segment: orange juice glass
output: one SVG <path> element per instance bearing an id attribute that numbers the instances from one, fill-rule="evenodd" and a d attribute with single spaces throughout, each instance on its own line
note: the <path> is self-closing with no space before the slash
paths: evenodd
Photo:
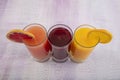
<path id="1" fill-rule="evenodd" d="M 35 39 L 33 40 L 24 41 L 24 42 L 26 46 L 30 52 L 34 60 L 35 59 L 36 61 L 43 62 L 49 60 L 50 56 L 51 47 L 48 41 L 47 34 L 47 32 L 45 28 L 43 28 L 45 27 L 39 24 L 31 24 L 27 26 L 24 28 L 24 31 L 27 31 L 31 33 L 35 36 Z"/>
<path id="2" fill-rule="evenodd" d="M 72 42 L 70 46 L 70 54 L 69 52 L 71 60 L 75 62 L 79 62 L 77 63 L 85 61 L 88 57 L 94 48 L 94 46 L 90 47 L 88 47 L 81 45 L 81 41 L 84 41 L 86 39 L 88 32 L 94 29 L 95 29 L 95 28 L 91 26 L 86 24 L 87 25 L 82 25 L 75 30 Z M 84 27 L 84 28 L 82 31 L 81 28 L 82 28 Z"/>

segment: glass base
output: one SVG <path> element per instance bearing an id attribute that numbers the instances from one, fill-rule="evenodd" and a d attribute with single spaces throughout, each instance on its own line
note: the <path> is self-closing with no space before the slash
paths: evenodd
<path id="1" fill-rule="evenodd" d="M 70 50 L 69 56 L 70 60 L 75 63 L 82 63 L 86 60 L 79 59 L 81 58 L 77 59 L 72 56 L 72 52 Z"/>
<path id="2" fill-rule="evenodd" d="M 67 57 L 63 59 L 57 59 L 54 57 L 52 57 L 52 60 L 58 63 L 63 63 L 67 61 L 68 59 L 68 57 Z"/>
<path id="3" fill-rule="evenodd" d="M 51 52 L 49 55 L 42 59 L 38 59 L 33 57 L 31 58 L 36 61 L 41 63 L 45 62 L 49 60 L 51 56 Z"/>
<path id="4" fill-rule="evenodd" d="M 70 56 L 70 60 L 73 62 L 78 63 L 82 63 L 86 60 L 79 60 L 81 59 L 77 60 L 79 59 L 75 59 L 71 57 Z"/>

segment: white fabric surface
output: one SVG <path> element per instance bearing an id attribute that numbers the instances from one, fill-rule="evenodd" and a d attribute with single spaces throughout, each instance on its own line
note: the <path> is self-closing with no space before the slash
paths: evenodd
<path id="1" fill-rule="evenodd" d="M 0 80 L 120 80 L 120 0 L 0 0 Z M 39 63 L 34 61 L 30 58 L 30 55 L 26 47 L 22 44 L 15 43 L 8 40 L 5 36 L 8 31 L 15 28 L 19 28 L 21 29 L 25 27 L 27 25 L 32 23 L 39 23 L 45 26 L 47 30 L 52 26 L 59 23 L 65 24 L 71 27 L 73 31 L 80 25 L 83 24 L 90 24 L 94 26 L 96 26 L 96 28 L 103 28 L 109 30 L 113 35 L 113 40 L 108 44 L 103 45 L 101 44 L 98 45 L 91 54 L 89 58 L 83 63 L 77 64 L 70 61 L 68 61 L 64 63 L 56 63 L 51 60 L 47 62 L 43 63 Z"/>

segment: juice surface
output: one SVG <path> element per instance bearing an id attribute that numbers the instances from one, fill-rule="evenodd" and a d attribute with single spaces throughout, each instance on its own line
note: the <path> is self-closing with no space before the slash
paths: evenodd
<path id="1" fill-rule="evenodd" d="M 84 47 L 87 47 L 92 44 L 92 42 L 96 42 L 97 44 L 98 40 L 95 39 L 95 40 L 94 39 L 88 40 L 88 35 L 90 31 L 92 31 L 94 28 L 91 28 L 91 27 L 89 28 L 89 27 L 78 28 L 75 32 L 75 34 L 74 34 L 74 39 L 80 45 Z M 91 40 L 92 40 L 92 41 Z M 91 42 L 90 41 L 91 41 Z M 92 46 L 91 47 L 92 47 Z"/>
<path id="2" fill-rule="evenodd" d="M 46 35 L 45 30 L 41 27 L 37 25 L 35 25 L 33 26 L 28 28 L 24 31 L 27 31 L 31 33 L 35 36 L 35 38 L 30 40 L 24 40 L 24 43 L 32 46 L 40 44 L 46 39 Z"/>
<path id="3" fill-rule="evenodd" d="M 60 27 L 58 28 L 56 28 L 51 31 L 49 35 L 49 39 L 52 44 L 56 46 L 61 47 L 66 45 L 72 40 L 72 36 L 68 30 L 64 28 Z"/>

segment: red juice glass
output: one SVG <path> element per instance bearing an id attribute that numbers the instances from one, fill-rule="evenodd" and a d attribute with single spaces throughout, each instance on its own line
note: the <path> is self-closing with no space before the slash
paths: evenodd
<path id="1" fill-rule="evenodd" d="M 62 24 L 57 24 L 55 25 L 49 29 L 48 34 L 48 39 L 50 43 L 52 46 L 52 59 L 56 62 L 65 62 L 68 58 L 68 48 L 72 40 L 72 37 L 73 33 L 71 29 L 66 25 Z"/>

